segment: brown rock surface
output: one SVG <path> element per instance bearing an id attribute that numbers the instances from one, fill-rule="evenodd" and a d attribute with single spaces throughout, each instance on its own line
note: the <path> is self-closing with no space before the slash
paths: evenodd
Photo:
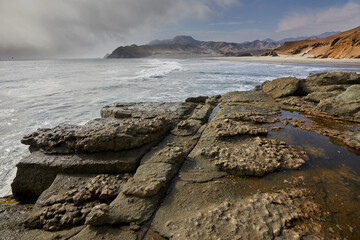
<path id="1" fill-rule="evenodd" d="M 353 117 L 360 121 L 360 84 L 352 85 L 352 86 L 348 87 L 346 91 L 334 97 L 321 100 L 317 108 L 322 111 L 330 114 L 331 115 L 338 116 Z"/>
<path id="2" fill-rule="evenodd" d="M 28 219 L 25 222 L 25 226 L 32 228 L 38 228 L 50 231 L 57 231 L 66 228 L 84 224 L 85 220 L 91 209 L 95 207 L 101 203 L 106 205 L 106 203 L 114 199 L 119 193 L 121 188 L 128 180 L 130 176 L 126 174 L 122 176 L 118 175 L 114 175 L 80 176 L 58 174 L 51 186 L 43 192 L 36 203 L 35 208 Z"/>
<path id="3" fill-rule="evenodd" d="M 353 29 L 326 37 L 327 38 L 305 40 L 297 41 L 286 42 L 280 47 L 274 50 L 279 54 L 294 55 L 298 55 L 319 58 L 360 58 L 360 27 L 358 27 Z"/>
<path id="4" fill-rule="evenodd" d="M 263 92 L 269 95 L 273 98 L 279 98 L 294 95 L 296 95 L 296 92 L 299 91 L 300 81 L 301 80 L 294 77 L 287 77 L 285 78 L 279 78 L 271 81 L 267 81 L 262 84 L 261 87 Z"/>
<path id="5" fill-rule="evenodd" d="M 291 168 L 296 169 L 305 164 L 306 156 L 302 156 L 294 147 L 288 147 L 285 142 L 281 142 L 273 140 L 262 139 L 258 137 L 254 139 L 250 138 L 246 140 L 242 141 L 241 145 L 235 149 L 226 147 L 221 148 L 217 147 L 209 148 L 204 148 L 202 154 L 211 159 L 211 160 L 220 171 L 225 171 L 237 176 L 262 176 L 268 173 L 270 173 L 280 168 Z"/>
<path id="6" fill-rule="evenodd" d="M 170 239 L 273 239 L 276 237 L 286 239 L 298 239 L 307 233 L 294 230 L 292 223 L 297 220 L 305 218 L 306 214 L 311 213 L 312 217 L 317 216 L 320 212 L 317 205 L 312 203 L 303 191 L 292 189 L 283 191 L 264 193 L 260 193 L 245 197 L 234 194 L 229 194 L 220 199 L 216 199 L 216 193 L 219 195 L 221 187 L 226 187 L 226 184 L 212 182 L 200 184 L 190 184 L 179 181 L 175 185 L 173 190 L 170 194 L 157 213 L 152 224 L 153 230 Z M 209 189 L 213 189 L 213 194 L 208 192 Z"/>
<path id="7" fill-rule="evenodd" d="M 21 160 L 17 165 L 17 174 L 12 184 L 12 190 L 15 197 L 18 201 L 25 202 L 35 202 L 42 192 L 50 186 L 58 173 L 75 174 L 114 174 L 130 172 L 130 173 L 135 172 L 139 164 L 141 158 L 149 151 L 153 144 L 148 144 L 140 148 L 118 152 L 107 152 L 88 154 L 75 154 L 71 155 L 67 154 L 45 154 L 39 151 L 32 152 L 29 156 Z"/>

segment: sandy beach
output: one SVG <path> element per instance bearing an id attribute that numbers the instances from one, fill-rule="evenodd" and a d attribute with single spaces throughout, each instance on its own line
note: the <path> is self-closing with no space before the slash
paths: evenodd
<path id="1" fill-rule="evenodd" d="M 320 59 L 310 58 L 299 56 L 280 55 L 280 56 L 275 57 L 269 56 L 262 56 L 240 57 L 211 57 L 201 58 L 199 59 L 210 60 L 235 61 L 254 62 L 274 62 L 288 64 L 288 63 L 293 64 L 313 64 L 336 65 L 360 66 L 360 59 Z"/>

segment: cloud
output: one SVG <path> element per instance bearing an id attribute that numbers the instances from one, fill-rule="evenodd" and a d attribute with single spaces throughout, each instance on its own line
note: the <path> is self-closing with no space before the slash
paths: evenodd
<path id="1" fill-rule="evenodd" d="M 179 23 L 183 20 L 204 20 L 218 14 L 218 10 L 226 8 L 234 4 L 238 4 L 238 0 L 135 0 L 87 0 L 0 0 L 0 56 L 38 57 L 59 57 L 80 55 L 89 52 L 103 51 L 110 46 L 113 46 L 108 51 L 122 42 L 126 42 L 135 38 L 140 42 L 143 41 L 157 29 L 166 26 Z"/>
<path id="2" fill-rule="evenodd" d="M 215 30 L 209 31 L 200 29 L 195 31 L 186 31 L 182 32 L 182 34 L 187 35 L 191 35 L 196 39 L 206 41 L 218 41 L 235 42 L 240 43 L 246 41 L 252 41 L 256 39 L 261 40 L 266 38 L 270 35 L 271 31 L 264 30 L 262 29 L 250 28 L 248 29 L 240 29 L 233 31 L 227 31 Z"/>
<path id="3" fill-rule="evenodd" d="M 311 10 L 307 12 L 301 13 L 293 13 L 285 17 L 279 22 L 278 27 L 276 32 L 279 34 L 285 34 L 294 36 L 318 34 L 325 32 L 332 31 L 341 31 L 350 29 L 359 26 L 360 22 L 360 1 L 350 1 L 345 4 L 341 6 L 334 6 L 327 9 L 321 10 Z"/>
<path id="4" fill-rule="evenodd" d="M 213 26 L 219 26 L 234 25 L 239 25 L 243 23 L 241 22 L 214 22 L 216 23 L 211 23 L 208 25 Z"/>

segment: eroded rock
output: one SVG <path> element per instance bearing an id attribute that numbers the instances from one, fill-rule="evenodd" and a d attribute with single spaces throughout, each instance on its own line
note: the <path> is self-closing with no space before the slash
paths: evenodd
<path id="1" fill-rule="evenodd" d="M 16 199 L 24 203 L 35 202 L 42 192 L 48 188 L 51 185 L 57 174 L 61 173 L 72 174 L 108 174 L 131 173 L 135 172 L 139 164 L 140 160 L 151 148 L 154 144 L 147 144 L 139 148 L 118 152 L 105 152 L 89 154 L 46 154 L 40 151 L 33 152 L 27 157 L 21 160 L 17 165 L 18 170 L 15 178 L 12 184 L 12 190 Z"/>
<path id="2" fill-rule="evenodd" d="M 201 210 L 192 217 L 185 219 L 182 226 L 176 225 L 169 221 L 166 226 L 171 234 L 171 239 L 237 239 L 241 238 L 248 239 L 270 239 L 281 236 L 286 228 L 291 227 L 291 222 L 297 219 L 302 219 L 305 215 L 304 210 L 300 207 L 306 199 L 301 191 L 294 189 L 288 193 L 282 191 L 275 193 L 271 193 L 257 194 L 237 202 L 232 202 L 226 199 L 222 204 L 208 207 Z M 318 211 L 317 206 L 310 202 L 305 202 L 311 210 L 309 211 Z M 302 235 L 300 232 L 296 235 Z"/>
<path id="3" fill-rule="evenodd" d="M 304 96 L 304 100 L 310 101 L 312 102 L 319 103 L 321 100 L 328 99 L 328 98 L 336 96 L 336 94 L 332 92 L 313 92 L 309 94 L 305 97 Z"/>
<path id="4" fill-rule="evenodd" d="M 294 95 L 299 91 L 300 82 L 301 80 L 294 77 L 288 77 L 284 78 L 279 78 L 271 81 L 267 81 L 265 82 L 261 85 L 262 91 L 266 94 L 270 95 L 273 99 L 278 98 Z"/>
<path id="5" fill-rule="evenodd" d="M 82 126 L 78 126 L 70 125 L 60 126 L 50 129 L 39 129 L 35 132 L 26 136 L 22 139 L 22 143 L 29 145 L 30 151 L 40 150 L 46 153 L 66 153 L 89 152 L 112 151 L 125 150 L 139 147 L 147 143 L 155 141 L 160 141 L 165 135 L 169 129 L 166 119 L 162 117 L 157 117 L 153 119 L 116 119 L 106 118 L 93 120 Z"/>
<path id="6" fill-rule="evenodd" d="M 136 172 L 133 178 L 124 186 L 123 193 L 126 195 L 131 195 L 141 197 L 147 197 L 156 195 L 160 190 L 160 189 L 165 187 L 175 175 L 178 169 L 178 166 L 174 164 L 162 163 L 150 163 L 148 164 L 144 164 L 139 167 Z"/>
<path id="7" fill-rule="evenodd" d="M 169 197 L 164 201 L 156 215 L 151 226 L 151 230 L 158 232 L 163 236 L 170 239 L 273 239 L 277 237 L 280 239 L 293 239 L 292 236 L 321 236 L 318 231 L 315 225 L 308 225 L 302 227 L 300 223 L 311 218 L 314 219 L 319 219 L 321 212 L 319 206 L 313 202 L 310 194 L 304 189 L 291 188 L 282 190 L 260 193 L 244 196 L 240 193 L 226 192 L 233 188 L 228 189 L 229 182 L 225 181 L 214 181 L 203 183 L 190 183 L 181 181 L 177 182 Z"/>
<path id="8" fill-rule="evenodd" d="M 217 133 L 217 137 L 222 138 L 232 137 L 240 135 L 255 135 L 253 136 L 260 135 L 267 135 L 268 131 L 268 129 L 256 126 L 253 126 L 246 123 L 236 122 L 231 121 L 227 119 L 223 122 L 218 122 L 210 124 L 210 127 L 214 128 Z"/>
<path id="9" fill-rule="evenodd" d="M 258 137 L 254 139 L 250 138 L 242 141 L 242 144 L 237 148 L 220 147 L 202 148 L 202 155 L 206 156 L 220 171 L 224 171 L 239 176 L 263 176 L 280 168 L 291 168 L 295 169 L 299 168 L 307 162 L 304 160 L 309 158 L 303 153 L 299 153 L 294 146 L 287 146 L 285 142 L 278 141 L 274 139 L 262 139 Z"/>
<path id="10" fill-rule="evenodd" d="M 342 116 L 353 117 L 360 121 L 360 85 L 352 85 L 351 87 L 347 88 L 347 90 L 339 95 L 334 97 L 321 100 L 317 108 L 322 111 L 331 114 L 329 115 Z"/>
<path id="11" fill-rule="evenodd" d="M 187 118 L 187 117 L 197 105 L 197 104 L 186 102 L 188 103 L 178 102 L 165 102 L 161 103 L 157 102 L 136 102 L 134 103 L 116 103 L 110 106 L 106 106 L 102 108 L 100 112 L 102 118 L 135 118 L 152 119 L 161 116 L 167 118 L 168 122 L 173 126 L 178 122 L 183 119 Z"/>
<path id="12" fill-rule="evenodd" d="M 106 208 L 107 204 L 105 203 L 114 199 L 119 193 L 122 185 L 126 183 L 130 177 L 130 176 L 126 174 L 122 176 L 118 175 L 98 175 L 94 177 L 82 176 L 83 177 L 59 174 L 52 185 L 40 196 L 36 204 L 36 208 L 25 222 L 25 226 L 31 228 L 38 228 L 50 231 L 58 231 L 68 227 L 72 227 L 84 224 L 85 219 L 92 209 L 96 209 L 92 212 L 99 212 L 98 209 Z"/>

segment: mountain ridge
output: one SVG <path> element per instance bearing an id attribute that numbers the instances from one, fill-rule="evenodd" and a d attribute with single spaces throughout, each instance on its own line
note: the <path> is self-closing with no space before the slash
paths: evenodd
<path id="1" fill-rule="evenodd" d="M 236 56 L 243 56 L 260 55 L 268 51 L 280 46 L 280 44 L 257 40 L 251 42 L 241 43 L 206 41 L 199 41 L 190 36 L 177 36 L 172 39 L 158 40 L 154 40 L 147 44 L 138 46 L 139 45 L 121 46 L 114 50 L 107 58 L 134 58 L 147 57 L 157 55 L 213 55 Z"/>
<path id="2" fill-rule="evenodd" d="M 323 38 L 317 39 L 312 39 L 296 41 L 292 41 L 286 42 L 281 46 L 275 49 L 274 51 L 279 54 L 290 55 L 294 55 L 310 57 L 317 58 L 333 58 L 337 59 L 342 58 L 360 58 L 360 26 L 355 28 L 342 32 Z"/>

